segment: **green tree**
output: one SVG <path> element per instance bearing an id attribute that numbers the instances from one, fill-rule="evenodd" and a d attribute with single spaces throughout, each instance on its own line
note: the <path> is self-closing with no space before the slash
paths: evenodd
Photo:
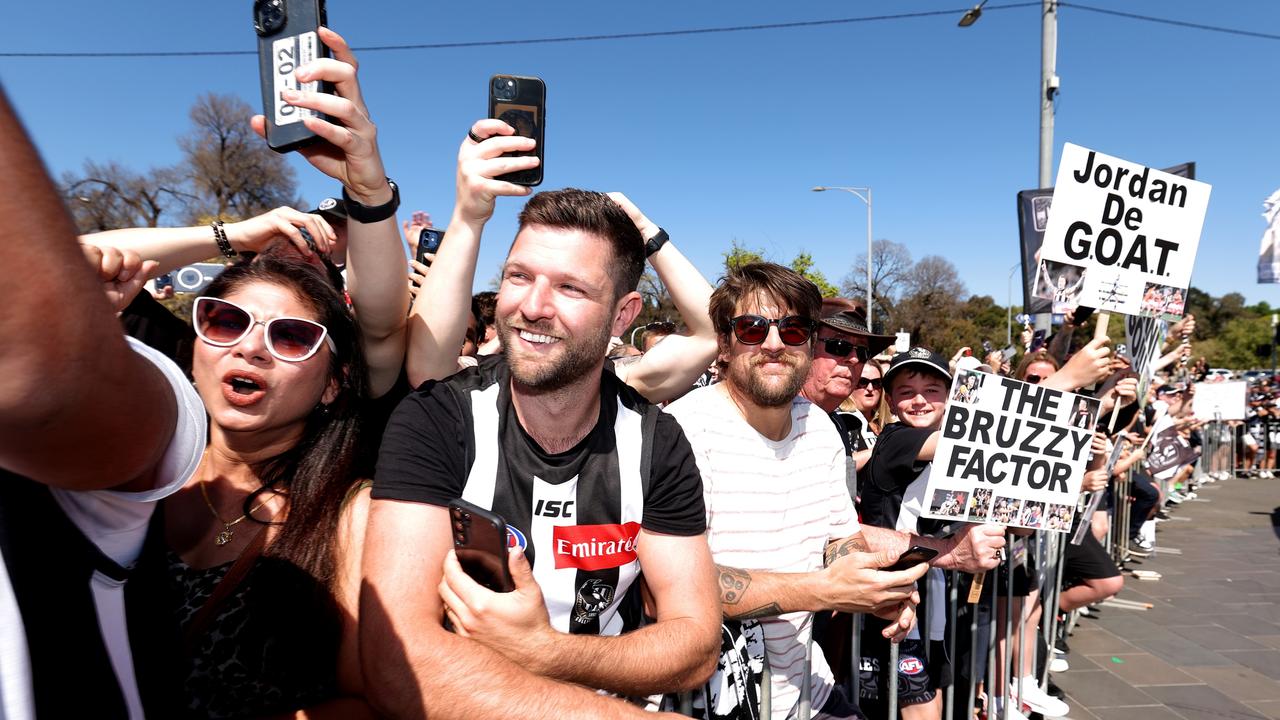
<path id="1" fill-rule="evenodd" d="M 812 282 L 818 287 L 822 297 L 826 298 L 839 296 L 839 289 L 827 281 L 824 274 L 814 267 L 814 261 L 808 252 L 800 251 L 791 263 L 791 268 L 804 277 Z"/>
<path id="2" fill-rule="evenodd" d="M 1220 332 L 1215 336 L 1195 344 L 1194 353 L 1198 356 L 1204 356 L 1212 366 L 1239 369 L 1247 369 L 1264 364 L 1255 353 L 1257 347 L 1271 342 L 1270 318 L 1250 314 L 1235 317 L 1224 324 Z"/>
<path id="3" fill-rule="evenodd" d="M 726 274 L 744 265 L 759 262 L 765 262 L 763 251 L 745 248 L 735 237 L 732 241 L 730 250 L 722 253 L 723 261 Z"/>

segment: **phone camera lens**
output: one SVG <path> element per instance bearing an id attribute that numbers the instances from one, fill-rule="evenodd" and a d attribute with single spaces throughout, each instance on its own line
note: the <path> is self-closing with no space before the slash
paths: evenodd
<path id="1" fill-rule="evenodd" d="M 506 101 L 513 100 L 517 94 L 517 84 L 515 78 L 505 77 L 496 77 L 493 82 L 494 95 L 496 99 Z"/>
<path id="2" fill-rule="evenodd" d="M 286 18 L 285 12 L 282 0 L 259 0 L 255 5 L 255 28 L 259 34 L 268 35 L 276 33 L 284 27 Z"/>

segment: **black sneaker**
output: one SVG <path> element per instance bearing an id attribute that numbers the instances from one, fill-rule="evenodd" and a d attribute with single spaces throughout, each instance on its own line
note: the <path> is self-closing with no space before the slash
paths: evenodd
<path id="1" fill-rule="evenodd" d="M 1047 682 L 1046 693 L 1049 695 L 1060 700 L 1065 700 L 1065 692 L 1055 684 L 1051 678 Z"/>
<path id="2" fill-rule="evenodd" d="M 1063 654 L 1070 654 L 1070 649 L 1065 637 L 1059 636 L 1055 643 L 1055 650 Z"/>

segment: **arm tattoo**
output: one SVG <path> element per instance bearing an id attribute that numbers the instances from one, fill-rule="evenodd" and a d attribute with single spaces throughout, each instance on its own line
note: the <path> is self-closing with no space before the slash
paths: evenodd
<path id="1" fill-rule="evenodd" d="M 721 600 L 724 605 L 735 605 L 741 600 L 751 582 L 752 578 L 748 571 L 729 567 L 718 566 Z"/>
<path id="2" fill-rule="evenodd" d="M 738 620 L 755 619 L 776 616 L 782 614 L 782 609 L 780 605 L 775 602 L 741 614 L 732 614 L 726 613 L 727 616 Z"/>
<path id="3" fill-rule="evenodd" d="M 843 540 L 833 541 L 827 545 L 824 554 L 824 566 L 828 566 L 838 558 L 849 554 L 854 551 L 861 552 L 869 552 L 869 548 L 866 543 L 861 534 L 857 533 Z"/>

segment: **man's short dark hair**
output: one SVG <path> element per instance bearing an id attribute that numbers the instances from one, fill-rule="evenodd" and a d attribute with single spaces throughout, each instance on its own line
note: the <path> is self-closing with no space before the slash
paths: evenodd
<path id="1" fill-rule="evenodd" d="M 613 280 L 615 300 L 636 289 L 645 264 L 645 241 L 625 210 L 603 193 L 572 188 L 565 189 L 540 192 L 531 198 L 519 215 L 519 230 L 535 225 L 559 229 L 578 230 L 601 238 L 608 242 L 612 255 L 610 274 Z"/>
<path id="2" fill-rule="evenodd" d="M 725 340 L 731 332 L 731 319 L 735 316 L 737 307 L 743 299 L 763 296 L 776 300 L 796 314 L 817 320 L 821 311 L 822 301 L 821 293 L 816 285 L 792 269 L 774 263 L 761 262 L 745 264 L 733 269 L 722 279 L 710 297 L 709 312 L 717 332 Z"/>

